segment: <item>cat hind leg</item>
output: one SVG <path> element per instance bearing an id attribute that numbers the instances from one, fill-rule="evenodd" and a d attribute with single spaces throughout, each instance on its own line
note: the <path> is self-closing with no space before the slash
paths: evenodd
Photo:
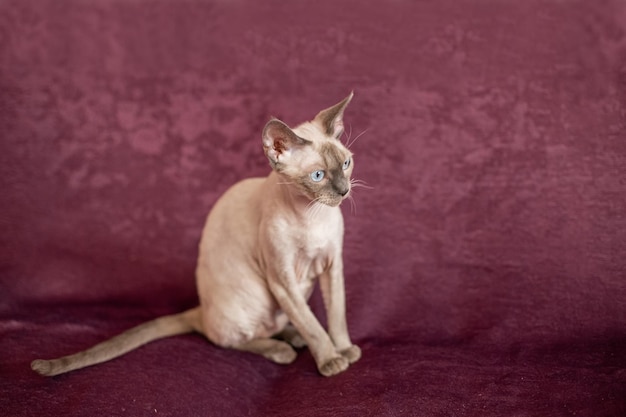
<path id="1" fill-rule="evenodd" d="M 267 338 L 258 338 L 233 347 L 234 349 L 259 354 L 272 361 L 279 364 L 290 364 L 296 359 L 297 354 L 291 345 L 283 341 Z"/>
<path id="2" fill-rule="evenodd" d="M 295 348 L 304 348 L 307 344 L 305 340 L 298 331 L 292 324 L 287 324 L 283 330 L 276 335 L 277 339 L 283 340 L 288 343 Z"/>

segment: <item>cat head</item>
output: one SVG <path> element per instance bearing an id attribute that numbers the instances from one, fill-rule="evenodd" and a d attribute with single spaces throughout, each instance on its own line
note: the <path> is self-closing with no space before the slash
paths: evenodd
<path id="1" fill-rule="evenodd" d="M 278 119 L 269 120 L 263 131 L 263 148 L 273 170 L 285 178 L 285 182 L 293 185 L 300 193 L 308 198 L 330 206 L 337 206 L 348 196 L 351 188 L 350 177 L 353 167 L 352 153 L 343 145 L 339 139 L 344 130 L 343 115 L 345 109 L 353 97 L 353 92 L 339 103 L 318 113 L 312 121 L 306 122 L 293 129 Z"/>

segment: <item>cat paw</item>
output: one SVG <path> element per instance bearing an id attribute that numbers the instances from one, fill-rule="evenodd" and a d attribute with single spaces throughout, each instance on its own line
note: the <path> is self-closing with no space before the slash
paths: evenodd
<path id="1" fill-rule="evenodd" d="M 280 339 L 281 338 L 292 346 L 296 348 L 304 348 L 307 344 L 303 337 L 300 334 L 292 325 L 288 325 L 279 335 Z"/>
<path id="2" fill-rule="evenodd" d="M 353 345 L 348 348 L 341 351 L 340 354 L 349 361 L 350 365 L 351 364 L 357 361 L 361 358 L 361 350 L 357 345 Z"/>
<path id="3" fill-rule="evenodd" d="M 307 344 L 303 337 L 298 334 L 297 334 L 288 341 L 289 344 L 296 348 L 302 348 L 307 346 Z"/>
<path id="4" fill-rule="evenodd" d="M 268 359 L 278 364 L 290 364 L 296 359 L 297 355 L 296 351 L 289 345 L 285 343 L 281 343 L 274 346 L 263 354 Z"/>
<path id="5" fill-rule="evenodd" d="M 343 356 L 339 356 L 331 359 L 327 361 L 320 366 L 318 366 L 318 370 L 322 375 L 327 377 L 335 375 L 340 373 L 344 371 L 348 368 L 349 364 L 348 359 Z"/>

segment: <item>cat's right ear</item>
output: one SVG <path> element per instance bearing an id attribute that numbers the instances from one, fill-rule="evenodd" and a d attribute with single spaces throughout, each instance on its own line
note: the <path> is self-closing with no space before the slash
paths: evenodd
<path id="1" fill-rule="evenodd" d="M 277 119 L 271 119 L 266 125 L 262 133 L 264 151 L 269 160 L 272 167 L 275 168 L 279 165 L 288 161 L 291 156 L 293 151 L 311 142 L 298 136 L 284 123 Z"/>
<path id="2" fill-rule="evenodd" d="M 333 106 L 318 113 L 314 120 L 320 125 L 321 125 L 324 131 L 327 135 L 338 139 L 344 131 L 343 114 L 345 109 L 348 105 L 355 93 L 351 92 L 344 100 Z"/>

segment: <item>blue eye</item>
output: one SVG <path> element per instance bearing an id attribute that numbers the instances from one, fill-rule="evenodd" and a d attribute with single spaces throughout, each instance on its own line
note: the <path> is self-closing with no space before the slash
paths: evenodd
<path id="1" fill-rule="evenodd" d="M 320 170 L 319 170 L 310 174 L 311 179 L 315 182 L 317 182 L 321 181 L 324 177 L 324 171 Z"/>
<path id="2" fill-rule="evenodd" d="M 347 168 L 349 167 L 351 162 L 351 158 L 348 158 L 348 159 L 344 161 L 343 166 L 343 170 L 349 169 Z"/>

